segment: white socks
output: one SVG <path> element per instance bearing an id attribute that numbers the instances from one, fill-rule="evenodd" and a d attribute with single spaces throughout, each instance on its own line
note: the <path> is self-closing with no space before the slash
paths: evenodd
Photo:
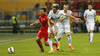
<path id="1" fill-rule="evenodd" d="M 51 50 L 53 50 L 53 47 L 51 38 L 48 38 L 48 43 L 50 47 Z"/>
<path id="2" fill-rule="evenodd" d="M 72 40 L 70 35 L 69 37 L 68 35 L 69 46 L 71 46 L 71 40 Z"/>
<path id="3" fill-rule="evenodd" d="M 53 38 L 58 44 L 59 42 L 56 36 Z"/>
<path id="4" fill-rule="evenodd" d="M 93 38 L 93 33 L 90 33 L 90 42 L 92 42 Z"/>

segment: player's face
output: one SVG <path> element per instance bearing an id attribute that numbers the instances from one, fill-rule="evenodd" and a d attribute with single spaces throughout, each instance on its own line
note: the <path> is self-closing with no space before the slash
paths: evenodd
<path id="1" fill-rule="evenodd" d="M 92 9 L 92 5 L 88 5 L 88 9 Z"/>
<path id="2" fill-rule="evenodd" d="M 57 9 L 56 8 L 52 8 L 53 12 L 56 13 L 57 11 Z"/>
<path id="3" fill-rule="evenodd" d="M 68 10 L 68 6 L 64 6 L 63 8 L 64 10 Z"/>
<path id="4" fill-rule="evenodd" d="M 45 12 L 42 10 L 40 10 L 41 15 L 45 15 Z"/>

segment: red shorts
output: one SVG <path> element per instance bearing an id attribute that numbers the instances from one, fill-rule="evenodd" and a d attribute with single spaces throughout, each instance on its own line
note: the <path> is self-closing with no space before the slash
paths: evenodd
<path id="1" fill-rule="evenodd" d="M 47 30 L 40 29 L 37 35 L 38 37 L 43 38 L 44 38 L 44 42 L 47 42 L 48 38 L 48 35 Z"/>

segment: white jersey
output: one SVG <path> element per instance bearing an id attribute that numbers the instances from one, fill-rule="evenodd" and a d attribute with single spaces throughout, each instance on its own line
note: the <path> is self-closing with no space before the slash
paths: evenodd
<path id="1" fill-rule="evenodd" d="M 58 10 L 55 14 L 52 9 L 49 13 L 48 18 L 56 22 L 56 24 L 57 24 L 60 17 L 59 11 L 61 10 Z"/>
<path id="2" fill-rule="evenodd" d="M 61 27 L 70 27 L 70 24 L 69 19 L 71 18 L 68 17 L 62 21 L 61 22 Z M 62 18 L 63 17 L 64 18 L 66 14 L 63 9 L 62 11 L 61 9 L 60 13 Z M 72 11 L 71 10 L 67 10 L 67 12 L 70 16 L 72 13 Z"/>
<path id="3" fill-rule="evenodd" d="M 53 21 L 55 21 L 57 29 L 59 26 L 59 21 L 58 21 L 60 17 L 59 11 L 61 10 L 58 10 L 55 14 L 52 9 L 49 13 L 48 18 L 52 20 Z M 51 26 L 53 30 L 54 32 L 55 30 L 54 25 L 52 23 Z M 48 26 L 48 32 L 51 33 L 50 29 L 49 28 Z"/>
<path id="4" fill-rule="evenodd" d="M 94 23 L 95 19 L 96 11 L 92 9 L 90 12 L 88 8 L 86 11 L 85 9 L 84 16 L 86 16 L 87 22 L 88 23 Z"/>

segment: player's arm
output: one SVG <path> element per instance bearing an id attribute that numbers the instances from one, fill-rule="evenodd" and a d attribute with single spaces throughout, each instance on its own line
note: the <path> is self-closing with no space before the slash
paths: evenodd
<path id="1" fill-rule="evenodd" d="M 48 19 L 47 17 L 48 21 L 48 26 L 51 32 L 53 32 L 53 31 L 50 24 L 51 18 L 51 14 L 52 16 L 51 10 L 48 15 Z"/>
<path id="2" fill-rule="evenodd" d="M 60 21 L 62 21 L 67 18 L 67 16 L 63 17 L 61 16 L 59 20 Z"/>
<path id="3" fill-rule="evenodd" d="M 86 12 L 86 10 L 84 13 L 84 19 L 87 23 Z"/>
<path id="4" fill-rule="evenodd" d="M 87 23 L 87 19 L 86 16 L 84 16 L 84 19 Z"/>
<path id="5" fill-rule="evenodd" d="M 76 20 L 77 21 L 82 20 L 80 19 L 68 14 L 66 14 L 66 16 Z"/>
<path id="6" fill-rule="evenodd" d="M 52 33 L 56 34 L 57 30 L 56 23 L 55 22 L 51 20 L 50 23 L 54 24 L 55 31 Z"/>
<path id="7" fill-rule="evenodd" d="M 95 22 L 97 22 L 97 19 L 95 14 Z"/>
<path id="8" fill-rule="evenodd" d="M 36 24 L 39 24 L 40 22 L 38 19 L 37 21 L 31 24 L 30 23 L 30 27 L 31 27 Z"/>
<path id="9" fill-rule="evenodd" d="M 51 32 L 53 32 L 52 27 L 51 29 L 50 23 L 51 19 L 48 18 L 48 26 Z"/>
<path id="10" fill-rule="evenodd" d="M 95 13 L 95 23 L 97 21 L 96 14 L 96 10 Z"/>

